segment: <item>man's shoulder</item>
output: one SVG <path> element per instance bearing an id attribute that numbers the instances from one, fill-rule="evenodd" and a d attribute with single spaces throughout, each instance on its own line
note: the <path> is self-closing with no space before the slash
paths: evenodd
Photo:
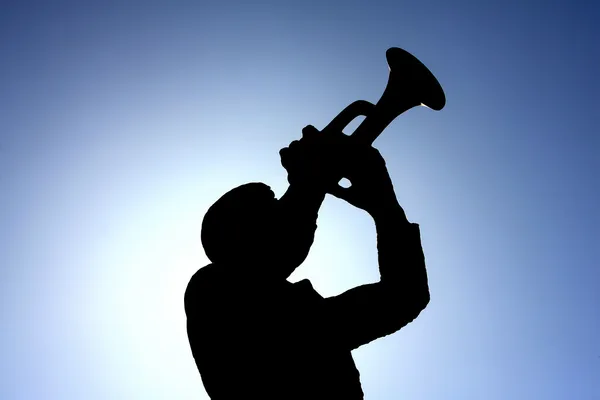
<path id="1" fill-rule="evenodd" d="M 201 282 L 207 280 L 212 280 L 217 279 L 219 273 L 219 269 L 216 264 L 210 263 L 205 266 L 197 270 L 192 276 L 189 283 Z"/>
<path id="2" fill-rule="evenodd" d="M 208 284 L 217 280 L 218 280 L 219 271 L 215 264 L 211 263 L 199 269 L 193 274 L 188 283 L 188 291 L 192 287 Z"/>
<path id="3" fill-rule="evenodd" d="M 221 276 L 219 268 L 214 264 L 208 264 L 197 271 L 193 274 L 188 283 L 185 292 L 184 298 L 186 309 L 187 311 L 191 303 L 196 303 L 203 298 L 210 297 L 210 294 L 220 287 L 223 280 Z"/>

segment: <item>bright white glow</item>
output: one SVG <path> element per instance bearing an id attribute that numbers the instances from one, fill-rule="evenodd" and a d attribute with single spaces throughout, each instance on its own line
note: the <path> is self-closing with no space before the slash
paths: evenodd
<path id="1" fill-rule="evenodd" d="M 391 2 L 367 8 L 366 3 L 248 2 L 175 2 L 167 6 L 138 2 L 98 6 L 79 1 L 66 11 L 59 7 L 34 8 L 17 1 L 0 13 L 2 66 L 0 103 L 1 273 L 2 367 L 1 400 L 49 399 L 206 399 L 185 335 L 183 293 L 189 277 L 206 262 L 198 235 L 203 213 L 223 192 L 245 182 L 265 181 L 281 196 L 287 184 L 277 151 L 299 136 L 304 125 L 326 126 L 337 113 L 356 99 L 378 99 L 387 80 L 383 55 L 388 46 L 401 46 L 418 55 L 440 80 L 451 102 L 439 113 L 417 107 L 398 118 L 374 144 L 384 155 L 400 201 L 410 219 L 421 225 L 433 299 L 423 314 L 405 329 L 354 352 L 367 398 L 472 399 L 598 399 L 599 299 L 597 257 L 597 116 L 593 54 L 596 22 L 583 2 L 564 2 L 540 9 L 525 2 L 481 2 L 464 8 L 452 2 Z M 330 197 L 322 210 L 316 242 L 305 264 L 292 279 L 310 278 L 318 291 L 327 297 L 378 278 L 373 224 L 366 215 Z M 561 100 L 579 98 L 575 105 Z M 332 11 L 344 9 L 343 18 Z"/>

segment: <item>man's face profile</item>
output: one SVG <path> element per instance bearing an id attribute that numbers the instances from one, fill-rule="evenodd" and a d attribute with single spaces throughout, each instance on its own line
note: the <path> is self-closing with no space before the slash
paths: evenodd
<path id="1" fill-rule="evenodd" d="M 304 258 L 300 254 L 309 252 L 301 243 L 294 244 L 294 227 L 286 224 L 285 211 L 275 196 L 270 187 L 262 183 L 249 183 L 233 189 L 217 200 L 209 209 L 205 216 L 202 226 L 201 238 L 207 256 L 213 263 L 228 264 L 236 268 L 248 268 L 250 273 L 264 273 L 277 277 L 287 278 Z"/>

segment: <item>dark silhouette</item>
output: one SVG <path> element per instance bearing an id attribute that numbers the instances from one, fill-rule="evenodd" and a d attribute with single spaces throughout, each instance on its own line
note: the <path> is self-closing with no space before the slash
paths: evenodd
<path id="1" fill-rule="evenodd" d="M 429 302 L 428 284 L 418 225 L 409 222 L 397 200 L 383 159 L 377 150 L 369 146 L 358 145 L 343 134 L 323 133 L 308 125 L 303 131 L 303 138 L 280 151 L 281 160 L 288 173 L 289 189 L 277 200 L 267 184 L 250 183 L 234 189 L 224 195 L 207 211 L 202 226 L 202 242 L 211 264 L 197 271 L 190 281 L 185 294 L 188 335 L 193 355 L 210 399 L 363 399 L 359 375 L 350 350 L 397 331 L 416 318 Z M 313 241 L 318 210 L 327 192 L 369 213 L 376 225 L 380 281 L 351 289 L 337 296 L 324 298 L 315 291 L 308 279 L 292 284 L 285 279 L 305 260 Z M 335 184 L 342 177 L 348 178 L 353 186 L 345 189 Z"/>

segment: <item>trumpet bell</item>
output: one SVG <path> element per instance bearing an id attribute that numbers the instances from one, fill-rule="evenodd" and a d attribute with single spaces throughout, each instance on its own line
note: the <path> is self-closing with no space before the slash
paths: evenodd
<path id="1" fill-rule="evenodd" d="M 325 127 L 324 131 L 330 131 L 341 132 L 352 120 L 361 115 L 366 117 L 350 136 L 354 141 L 370 146 L 392 121 L 402 113 L 416 106 L 424 106 L 437 111 L 441 110 L 445 106 L 446 100 L 444 92 L 438 81 L 425 65 L 420 62 L 415 56 L 400 48 L 389 48 L 386 52 L 387 61 L 390 71 L 387 85 L 379 101 L 375 104 L 362 100 L 355 101 L 343 110 Z"/>
<path id="2" fill-rule="evenodd" d="M 386 58 L 390 71 L 390 75 L 388 85 L 384 94 L 402 98 L 398 103 L 405 102 L 407 98 L 414 100 L 418 105 L 422 105 L 437 111 L 441 110 L 445 106 L 446 100 L 444 92 L 438 81 L 425 65 L 421 63 L 418 59 L 408 52 L 402 49 L 395 47 L 386 50 Z"/>

